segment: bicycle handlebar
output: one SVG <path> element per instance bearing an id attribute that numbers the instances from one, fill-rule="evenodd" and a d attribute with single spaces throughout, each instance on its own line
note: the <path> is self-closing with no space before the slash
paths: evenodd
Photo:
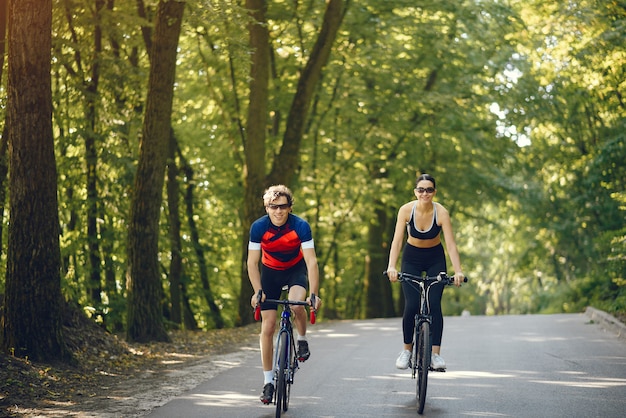
<path id="1" fill-rule="evenodd" d="M 403 272 L 398 272 L 398 281 L 425 282 L 442 282 L 447 285 L 451 285 L 454 284 L 454 276 L 449 276 L 446 272 L 442 272 L 435 276 L 419 276 L 413 275 L 409 273 Z M 468 282 L 468 278 L 464 276 L 464 282 Z M 382 274 L 387 276 L 387 270 Z"/>
<path id="2" fill-rule="evenodd" d="M 310 303 L 305 301 L 295 301 L 284 299 L 267 299 L 263 302 L 280 304 L 285 306 L 288 305 L 311 306 L 310 315 L 310 323 L 315 325 L 316 317 L 316 309 L 314 308 L 316 296 L 313 292 L 310 297 Z M 261 308 L 262 290 L 259 290 L 257 297 L 257 304 L 254 310 L 254 316 L 255 320 L 259 320 L 261 316 Z"/>

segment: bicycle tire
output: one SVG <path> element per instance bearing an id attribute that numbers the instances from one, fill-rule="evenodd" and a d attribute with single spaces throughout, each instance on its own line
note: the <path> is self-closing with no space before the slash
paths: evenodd
<path id="1" fill-rule="evenodd" d="M 276 386 L 276 418 L 280 418 L 285 402 L 287 389 L 286 387 L 288 383 L 287 375 L 288 371 L 288 358 L 289 342 L 287 332 L 282 332 L 279 334 L 278 345 L 278 362 L 277 366 L 278 370 Z"/>
<path id="2" fill-rule="evenodd" d="M 427 322 L 422 322 L 419 329 L 418 348 L 418 361 L 417 392 L 417 400 L 418 398 L 417 410 L 418 414 L 422 415 L 425 405 L 429 371 L 431 359 L 431 352 L 432 348 L 430 340 L 430 324 Z"/>
<path id="3" fill-rule="evenodd" d="M 410 359 L 410 365 L 412 372 L 412 377 L 414 380 L 417 376 L 418 370 L 418 351 L 419 329 L 419 322 L 417 314 L 415 318 L 415 323 L 413 336 L 413 340 L 412 351 Z M 417 390 L 416 392 L 416 398 L 418 395 Z"/>
<path id="4" fill-rule="evenodd" d="M 295 372 L 296 362 L 295 355 L 295 347 L 293 342 L 293 338 L 291 338 L 291 348 L 287 356 L 288 361 L 286 373 L 285 378 L 285 390 L 283 400 L 283 412 L 287 412 L 289 405 L 291 384 L 293 383 L 293 379 Z"/>

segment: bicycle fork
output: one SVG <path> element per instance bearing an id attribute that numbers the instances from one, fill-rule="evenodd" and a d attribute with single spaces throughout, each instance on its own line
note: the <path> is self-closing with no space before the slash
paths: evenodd
<path id="1" fill-rule="evenodd" d="M 295 352 L 296 354 L 295 342 L 292 336 L 292 332 L 289 327 L 281 326 L 276 338 L 275 347 L 277 347 L 283 334 L 286 336 L 287 343 L 285 349 L 286 350 L 285 357 L 289 363 L 285 369 L 287 373 L 285 381 L 291 384 L 293 384 L 295 372 L 299 368 L 299 364 Z M 280 351 L 275 349 L 274 363 L 273 361 L 274 381 L 278 382 Z"/>
<path id="2" fill-rule="evenodd" d="M 288 358 L 291 362 L 288 366 L 289 375 L 288 376 L 288 380 L 290 384 L 293 384 L 296 371 L 299 367 L 299 365 L 296 353 L 297 353 L 295 346 L 295 340 L 292 338 L 290 338 L 290 348 L 291 352 L 289 354 Z"/>

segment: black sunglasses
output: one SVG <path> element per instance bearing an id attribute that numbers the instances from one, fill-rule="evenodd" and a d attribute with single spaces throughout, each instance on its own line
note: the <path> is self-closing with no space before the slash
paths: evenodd
<path id="1" fill-rule="evenodd" d="M 427 188 L 419 187 L 415 189 L 417 192 L 418 193 L 426 193 L 430 194 L 434 193 L 435 189 L 436 188 L 430 187 Z"/>
<path id="2" fill-rule="evenodd" d="M 287 203 L 288 204 L 269 204 L 268 203 L 267 208 L 274 210 L 281 209 L 287 209 L 291 207 L 291 205 Z"/>

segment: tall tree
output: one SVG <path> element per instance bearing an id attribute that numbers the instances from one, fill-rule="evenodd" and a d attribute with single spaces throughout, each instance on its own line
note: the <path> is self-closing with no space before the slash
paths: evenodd
<path id="1" fill-rule="evenodd" d="M 161 283 L 158 256 L 159 224 L 170 135 L 170 123 L 172 108 L 178 41 L 181 28 L 185 2 L 177 0 L 161 0 L 158 6 L 151 53 L 151 60 L 147 99 L 139 154 L 139 158 L 132 199 L 128 236 L 128 267 L 127 274 L 128 308 L 127 339 L 131 341 L 143 342 L 148 341 L 168 341 L 169 337 L 165 330 L 161 309 L 163 290 Z"/>
<path id="2" fill-rule="evenodd" d="M 51 36 L 52 0 L 24 0 L 10 2 L 9 17 L 8 90 L 7 122 L 9 142 L 10 178 L 9 188 L 11 221 L 9 227 L 4 326 L 3 331 L 3 350 L 38 361 L 55 361 L 69 358 L 68 352 L 64 345 L 62 330 L 63 301 L 60 282 L 60 255 L 57 189 L 57 177 L 52 126 L 51 63 Z"/>
<path id="3" fill-rule="evenodd" d="M 179 204 L 180 186 L 178 180 L 179 169 L 176 160 L 176 154 L 177 142 L 174 133 L 170 133 L 170 143 L 168 160 L 167 165 L 167 193 L 169 233 L 169 238 L 171 249 L 171 253 L 169 273 L 170 291 L 170 303 L 171 307 L 170 322 L 177 324 L 182 324 L 182 301 L 181 292 L 182 288 L 181 279 L 183 271 L 183 267 L 182 247 L 180 230 L 181 226 Z"/>
<path id="4" fill-rule="evenodd" d="M 73 67 L 68 63 L 66 68 L 71 76 L 75 78 L 81 86 L 84 97 L 80 102 L 84 103 L 84 117 L 80 119 L 84 125 L 80 129 L 84 138 L 85 154 L 87 195 L 86 206 L 86 217 L 89 276 L 88 285 L 89 300 L 95 306 L 99 306 L 101 302 L 102 282 L 100 238 L 101 233 L 98 229 L 98 219 L 101 215 L 99 207 L 98 176 L 98 150 L 101 145 L 98 140 L 99 133 L 98 116 L 98 106 L 100 102 L 99 84 L 101 75 L 101 59 L 103 44 L 102 14 L 105 7 L 105 0 L 96 0 L 92 11 L 93 31 L 93 44 L 90 56 L 91 60 L 85 59 L 78 46 L 75 52 Z M 66 0 L 63 5 L 72 43 L 76 46 L 80 45 L 80 31 L 75 26 L 72 7 L 77 7 Z M 89 68 L 84 68 L 87 64 Z"/>
<path id="5" fill-rule="evenodd" d="M 200 241 L 200 233 L 195 218 L 194 202 L 195 188 L 194 172 L 191 165 L 180 156 L 184 164 L 184 171 L 187 183 L 187 187 L 185 193 L 185 205 L 190 238 L 197 259 L 198 273 L 202 286 L 202 292 L 209 308 L 211 318 L 215 327 L 219 329 L 224 328 L 224 320 L 222 316 L 220 308 L 215 301 L 214 293 L 212 291 L 207 268 L 207 262 L 204 249 Z"/>
<path id="6" fill-rule="evenodd" d="M 100 74 L 100 62 L 102 51 L 102 40 L 101 13 L 105 5 L 103 0 L 95 0 L 94 16 L 94 55 L 90 70 L 90 75 L 86 84 L 86 101 L 85 118 L 88 125 L 85 134 L 85 145 L 87 172 L 87 229 L 90 272 L 89 283 L 91 301 L 95 304 L 101 304 L 102 280 L 101 267 L 102 261 L 99 241 L 98 218 L 101 214 L 98 207 L 99 194 L 97 185 L 98 173 L 98 145 L 97 105 Z"/>
<path id="7" fill-rule="evenodd" d="M 6 186 L 8 171 L 8 161 L 7 157 L 8 145 L 6 127 L 6 123 L 2 130 L 2 135 L 0 139 L 0 219 L 4 218 L 6 198 Z M 3 79 L 4 62 L 6 53 L 6 42 L 8 18 L 8 0 L 0 0 L 0 80 Z M 0 223 L 0 236 L 2 236 L 3 227 L 4 225 Z M 3 251 L 1 240 L 0 241 L 0 255 Z"/>
<path id="8" fill-rule="evenodd" d="M 328 0 L 321 28 L 307 61 L 301 73 L 296 90 L 293 97 L 279 154 L 273 159 L 270 173 L 266 174 L 265 146 L 268 117 L 267 111 L 270 53 L 270 38 L 265 15 L 267 6 L 265 0 L 247 0 L 246 5 L 251 12 L 253 19 L 249 26 L 252 55 L 250 94 L 247 133 L 244 143 L 245 163 L 245 179 L 244 208 L 242 222 L 243 231 L 242 254 L 242 276 L 239 303 L 239 319 L 242 325 L 251 321 L 249 301 L 252 291 L 247 275 L 245 259 L 247 250 L 249 228 L 254 219 L 264 212 L 259 204 L 264 186 L 281 183 L 291 185 L 297 177 L 298 171 L 299 152 L 314 92 L 321 77 L 322 71 L 328 60 L 346 10 L 346 0 Z"/>
<path id="9" fill-rule="evenodd" d="M 265 0 L 246 0 L 246 7 L 250 12 L 252 19 L 248 26 L 250 45 L 253 52 L 250 73 L 250 87 L 246 136 L 244 140 L 244 155 L 245 161 L 244 184 L 244 197 L 242 219 L 242 231 L 243 235 L 241 251 L 242 259 L 241 289 L 239 300 L 239 324 L 248 324 L 251 320 L 249 300 L 252 290 L 248 280 L 246 263 L 247 243 L 249 236 L 249 229 L 254 219 L 262 214 L 262 209 L 258 203 L 265 184 L 265 147 L 267 123 L 269 71 L 270 59 L 270 46 L 269 33 L 265 16 L 267 6 Z"/>

